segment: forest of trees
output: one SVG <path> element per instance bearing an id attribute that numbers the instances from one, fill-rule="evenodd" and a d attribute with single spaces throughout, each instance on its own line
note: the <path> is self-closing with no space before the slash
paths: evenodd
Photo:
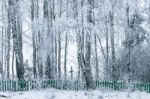
<path id="1" fill-rule="evenodd" d="M 1 79 L 16 79 L 23 80 L 28 78 L 25 75 L 26 67 L 25 62 L 27 58 L 30 62 L 31 71 L 29 72 L 32 79 L 46 79 L 71 80 L 70 73 L 73 73 L 73 79 L 85 82 L 89 89 L 93 88 L 93 81 L 96 80 L 121 81 L 134 82 L 150 82 L 150 12 L 150 0 L 0 0 L 0 62 L 0 67 Z M 25 46 L 29 46 L 31 50 L 27 50 Z"/>

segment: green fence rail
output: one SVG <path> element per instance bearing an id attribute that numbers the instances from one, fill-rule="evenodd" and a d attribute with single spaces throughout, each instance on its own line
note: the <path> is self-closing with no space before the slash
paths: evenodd
<path id="1" fill-rule="evenodd" d="M 21 81 L 13 80 L 3 80 L 1 81 L 0 82 L 0 91 L 26 91 L 31 90 L 44 89 L 53 88 L 57 89 L 74 90 L 81 90 L 86 89 L 86 85 L 81 82 L 77 81 L 69 81 L 53 80 L 25 80 Z M 122 90 L 130 88 L 130 89 L 134 90 L 145 91 L 149 93 L 150 93 L 150 84 L 140 83 L 132 83 L 128 84 L 125 82 L 119 82 L 113 81 L 115 82 L 109 81 L 94 81 L 94 84 L 95 88 L 100 89 L 102 88 L 110 90 Z"/>

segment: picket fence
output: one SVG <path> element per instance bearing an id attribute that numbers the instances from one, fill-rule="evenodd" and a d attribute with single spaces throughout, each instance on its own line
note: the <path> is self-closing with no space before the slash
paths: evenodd
<path id="1" fill-rule="evenodd" d="M 21 81 L 15 80 L 1 80 L 0 83 L 0 91 L 27 91 L 32 90 L 47 89 L 52 88 L 66 90 L 82 90 L 86 89 L 86 85 L 84 83 L 77 81 L 69 81 L 53 80 L 25 80 Z M 147 83 L 132 83 L 128 84 L 125 82 L 113 81 L 115 82 L 109 81 L 94 81 L 94 85 L 96 89 L 100 89 L 102 88 L 110 90 L 123 90 L 131 88 L 129 89 L 134 90 L 145 91 L 149 93 L 150 93 L 150 85 L 149 83 L 145 84 Z"/>

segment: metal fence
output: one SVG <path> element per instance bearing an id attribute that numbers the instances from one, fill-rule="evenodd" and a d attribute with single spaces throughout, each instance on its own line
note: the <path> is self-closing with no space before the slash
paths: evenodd
<path id="1" fill-rule="evenodd" d="M 47 89 L 52 88 L 66 90 L 82 90 L 86 89 L 86 85 L 84 83 L 77 81 L 69 81 L 53 80 L 25 80 L 21 81 L 15 80 L 1 80 L 0 83 L 0 91 L 27 91 L 32 90 Z M 147 84 L 143 83 L 131 83 L 129 84 L 125 82 L 121 82 L 113 81 L 115 82 L 109 81 L 94 81 L 94 85 L 96 89 L 100 89 L 103 88 L 109 90 L 120 90 L 129 89 L 129 88 L 133 90 L 145 91 L 149 93 L 150 93 L 150 85 L 148 82 Z"/>
<path id="2" fill-rule="evenodd" d="M 144 91 L 150 93 L 150 83 L 131 83 L 121 82 L 113 81 L 115 82 L 109 81 L 97 81 L 95 82 L 96 88 L 102 88 L 116 90 L 123 90 L 128 89 L 133 90 Z"/>

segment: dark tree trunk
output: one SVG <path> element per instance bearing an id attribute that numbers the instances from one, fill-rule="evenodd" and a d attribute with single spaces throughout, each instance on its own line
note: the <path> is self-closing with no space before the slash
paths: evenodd
<path id="1" fill-rule="evenodd" d="M 14 7 L 11 16 L 12 14 L 12 29 L 13 41 L 15 54 L 16 60 L 16 66 L 17 76 L 19 80 L 23 80 L 24 78 L 24 70 L 23 59 L 22 44 L 22 30 L 21 17 L 19 16 L 20 10 L 19 0 L 12 0 L 12 6 Z"/>

